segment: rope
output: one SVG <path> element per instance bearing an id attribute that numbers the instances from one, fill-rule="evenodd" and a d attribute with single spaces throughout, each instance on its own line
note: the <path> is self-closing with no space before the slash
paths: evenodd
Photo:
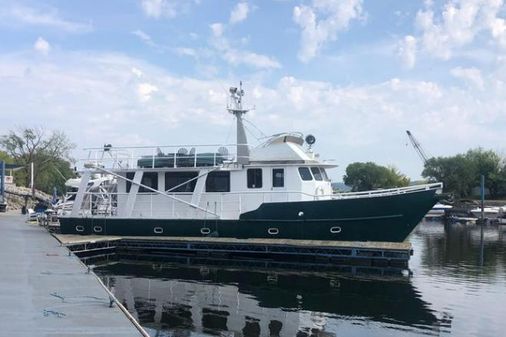
<path id="1" fill-rule="evenodd" d="M 268 136 L 259 129 L 254 123 L 243 117 L 244 122 L 245 121 L 252 126 L 261 134 L 263 138 L 267 138 Z"/>

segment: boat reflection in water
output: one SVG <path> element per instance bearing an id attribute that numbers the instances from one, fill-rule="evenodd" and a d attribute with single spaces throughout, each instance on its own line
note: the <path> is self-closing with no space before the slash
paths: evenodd
<path id="1" fill-rule="evenodd" d="M 256 270 L 251 268 L 223 266 L 208 267 L 177 264 L 158 264 L 121 260 L 117 263 L 95 268 L 96 272 L 109 284 L 116 296 L 138 319 L 143 326 L 157 336 L 185 336 L 206 334 L 232 336 L 298 336 L 377 335 L 377 328 L 387 328 L 390 335 L 404 336 L 409 332 L 428 334 L 438 334 L 449 322 L 437 318 L 410 283 L 409 278 L 400 274 L 393 275 L 379 269 L 372 270 L 351 268 L 346 272 L 307 272 L 283 270 Z M 205 261 L 209 265 L 214 261 Z"/>

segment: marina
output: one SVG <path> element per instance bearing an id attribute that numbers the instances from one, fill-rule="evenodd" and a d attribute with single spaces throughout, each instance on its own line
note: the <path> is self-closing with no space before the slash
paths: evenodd
<path id="1" fill-rule="evenodd" d="M 1 9 L 0 96 L 0 336 L 40 337 L 490 337 L 506 336 L 506 113 L 506 0 L 376 1 L 354 0 L 257 1 L 253 0 L 145 0 L 123 1 L 6 0 Z"/>

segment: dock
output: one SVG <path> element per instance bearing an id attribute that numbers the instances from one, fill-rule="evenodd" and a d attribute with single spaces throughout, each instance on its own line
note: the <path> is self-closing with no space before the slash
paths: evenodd
<path id="1" fill-rule="evenodd" d="M 413 253 L 411 243 L 407 242 L 371 242 L 329 241 L 278 239 L 244 239 L 217 237 L 201 237 L 127 236 L 77 235 L 53 234 L 62 245 L 67 247 L 78 256 L 104 256 L 116 253 L 134 253 L 139 254 L 150 253 L 168 253 L 202 255 L 218 255 L 232 258 L 240 256 L 275 259 L 296 259 L 300 261 L 306 261 L 315 260 L 319 262 L 325 261 L 331 264 L 341 265 L 346 264 L 355 264 L 375 266 L 383 266 L 406 267 L 410 258 Z"/>
<path id="2" fill-rule="evenodd" d="M 43 228 L 35 224 L 27 224 L 23 215 L 3 212 L 0 216 L 0 235 L 3 239 L 0 248 L 0 265 L 2 270 L 0 280 L 0 326 L 1 336 L 118 336 L 133 337 L 143 336 L 142 331 L 138 329 L 122 309 L 94 273 L 87 268 L 76 255 L 63 246 Z"/>

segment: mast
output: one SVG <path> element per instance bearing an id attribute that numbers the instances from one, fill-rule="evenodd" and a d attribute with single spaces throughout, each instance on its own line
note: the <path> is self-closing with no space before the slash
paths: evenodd
<path id="1" fill-rule="evenodd" d="M 244 91 L 242 88 L 242 82 L 241 80 L 239 88 L 235 87 L 231 87 L 229 90 L 230 94 L 230 102 L 228 106 L 227 105 L 227 110 L 231 113 L 236 117 L 236 131 L 237 137 L 236 141 L 237 151 L 237 163 L 240 164 L 245 165 L 249 164 L 249 150 L 246 133 L 244 128 L 242 116 L 250 110 L 242 108 L 242 98 L 244 95 Z"/>

